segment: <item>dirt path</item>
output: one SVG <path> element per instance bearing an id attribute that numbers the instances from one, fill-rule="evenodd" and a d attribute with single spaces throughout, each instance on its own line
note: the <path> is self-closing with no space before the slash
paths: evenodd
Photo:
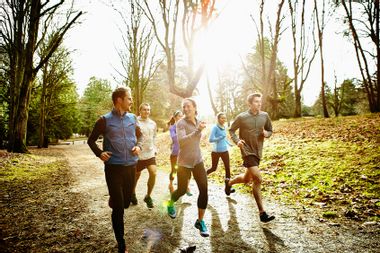
<path id="1" fill-rule="evenodd" d="M 198 192 L 194 181 L 191 182 L 191 190 L 195 196 L 182 196 L 182 203 L 178 204 L 179 215 L 175 220 L 171 220 L 166 213 L 164 202 L 168 197 L 168 176 L 166 172 L 159 171 L 153 195 L 156 206 L 153 210 L 148 210 L 142 200 L 146 190 L 147 172 L 143 172 L 137 190 L 139 204 L 126 210 L 125 216 L 126 238 L 131 252 L 180 252 L 180 248 L 196 245 L 196 252 L 331 252 L 379 252 L 380 240 L 378 223 L 373 225 L 363 226 L 359 224 L 353 226 L 318 221 L 311 210 L 299 210 L 281 205 L 265 199 L 265 208 L 276 216 L 276 220 L 269 224 L 262 224 L 258 219 L 257 210 L 254 200 L 247 194 L 232 194 L 230 198 L 225 196 L 222 186 L 209 182 L 209 205 L 204 219 L 212 235 L 208 238 L 202 238 L 193 226 L 197 212 L 196 203 Z M 92 226 L 86 228 L 91 237 L 91 233 L 102 233 L 103 244 L 99 246 L 99 252 L 108 252 L 116 249 L 110 219 L 111 210 L 107 207 L 108 193 L 104 178 L 103 165 L 99 159 L 94 156 L 88 146 L 82 143 L 75 143 L 75 145 L 68 145 L 51 147 L 63 152 L 75 177 L 75 183 L 70 190 L 83 196 L 88 208 L 81 216 Z"/>

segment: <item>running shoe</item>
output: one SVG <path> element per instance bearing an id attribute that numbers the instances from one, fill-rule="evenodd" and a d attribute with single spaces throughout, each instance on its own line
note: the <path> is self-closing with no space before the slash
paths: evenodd
<path id="1" fill-rule="evenodd" d="M 175 203 L 171 200 L 170 199 L 167 207 L 168 216 L 169 215 L 172 219 L 176 218 L 176 213 L 177 215 L 176 210 L 174 204 Z"/>
<path id="2" fill-rule="evenodd" d="M 230 193 L 234 193 L 235 191 L 235 189 L 231 188 L 231 186 L 229 184 L 230 179 L 226 178 L 228 179 L 225 179 L 225 192 L 228 197 L 230 194 Z"/>
<path id="3" fill-rule="evenodd" d="M 131 197 L 131 202 L 133 205 L 137 205 L 138 203 L 138 199 L 137 201 L 136 195 L 134 192 Z"/>
<path id="4" fill-rule="evenodd" d="M 276 216 L 270 215 L 269 215 L 265 212 L 264 212 L 260 214 L 260 221 L 263 222 L 268 222 L 276 218 L 274 217 Z"/>
<path id="5" fill-rule="evenodd" d="M 204 220 L 199 221 L 198 219 L 197 219 L 194 226 L 200 231 L 200 235 L 203 237 L 208 237 L 209 235 L 207 228 L 205 224 Z"/>
<path id="6" fill-rule="evenodd" d="M 154 207 L 152 198 L 149 196 L 145 196 L 144 201 L 147 205 L 148 208 L 153 208 Z"/>

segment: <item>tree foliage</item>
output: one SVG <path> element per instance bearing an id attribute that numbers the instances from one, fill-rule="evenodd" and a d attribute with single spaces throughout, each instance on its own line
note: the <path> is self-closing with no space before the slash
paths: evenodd
<path id="1" fill-rule="evenodd" d="M 45 132 L 42 140 L 43 142 L 41 147 L 47 147 L 47 142 L 54 142 L 60 139 L 67 139 L 71 137 L 73 133 L 77 133 L 81 124 L 81 117 L 78 103 L 79 97 L 76 91 L 76 84 L 69 78 L 59 79 L 59 82 L 53 87 L 49 87 L 49 93 L 45 100 L 46 105 L 45 112 Z M 40 85 L 34 92 L 30 108 L 30 117 L 28 121 L 28 136 L 27 140 L 29 145 L 40 145 L 40 128 L 42 91 L 42 87 Z"/>
<path id="2" fill-rule="evenodd" d="M 50 58 L 62 41 L 65 34 L 76 21 L 82 13 L 75 13 L 72 8 L 66 9 L 63 8 L 64 1 L 55 2 L 35 0 L 30 1 L 18 0 L 13 1 L 7 0 L 0 3 L 0 46 L 3 50 L 0 52 L 7 55 L 8 63 L 6 67 L 9 78 L 9 114 L 8 151 L 19 152 L 27 152 L 26 144 L 27 124 L 29 113 L 29 107 L 34 80 L 38 72 Z M 41 43 L 47 35 L 48 31 L 51 31 L 52 38 L 45 54 L 38 57 L 36 53 Z"/>
<path id="3" fill-rule="evenodd" d="M 80 100 L 80 112 L 82 120 L 82 126 L 80 132 L 82 134 L 89 136 L 97 119 L 102 115 L 108 112 L 112 109 L 112 97 L 111 99 L 112 91 L 109 81 L 102 79 L 98 79 L 94 77 L 91 77 L 84 92 L 83 96 Z"/>
<path id="4" fill-rule="evenodd" d="M 361 86 L 360 82 L 354 79 L 346 79 L 340 84 L 335 84 L 333 89 L 326 85 L 325 93 L 327 104 L 327 109 L 329 114 L 333 114 L 336 116 L 343 115 L 341 116 L 355 115 L 364 113 L 368 112 L 362 108 L 364 103 L 366 99 L 365 92 Z M 318 115 L 323 115 L 322 99 L 321 94 L 314 104 L 312 108 L 313 114 Z"/>

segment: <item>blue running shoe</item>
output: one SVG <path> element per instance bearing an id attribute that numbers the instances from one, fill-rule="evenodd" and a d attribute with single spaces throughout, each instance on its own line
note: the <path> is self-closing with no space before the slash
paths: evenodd
<path id="1" fill-rule="evenodd" d="M 197 218 L 197 221 L 195 223 L 195 228 L 196 228 L 200 231 L 200 235 L 203 237 L 208 237 L 209 235 L 207 228 L 205 224 L 204 220 L 199 221 Z"/>

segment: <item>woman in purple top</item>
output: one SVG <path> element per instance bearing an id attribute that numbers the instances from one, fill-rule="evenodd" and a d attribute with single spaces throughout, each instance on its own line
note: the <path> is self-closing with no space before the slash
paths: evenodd
<path id="1" fill-rule="evenodd" d="M 168 123 L 169 127 L 170 136 L 172 140 L 171 151 L 170 157 L 171 171 L 169 177 L 169 189 L 171 193 L 174 191 L 173 183 L 174 179 L 174 175 L 176 174 L 177 170 L 177 161 L 179 150 L 179 146 L 176 129 L 176 123 L 183 117 L 183 113 L 179 110 L 178 110 L 173 113 L 173 115 Z M 190 196 L 192 195 L 189 188 L 188 188 L 186 193 L 189 197 Z"/>
<path id="2" fill-rule="evenodd" d="M 179 149 L 179 145 L 177 137 L 176 129 L 176 125 L 175 125 L 178 120 L 182 118 L 183 115 L 181 111 L 177 110 L 173 115 L 168 123 L 169 127 L 170 136 L 172 140 L 170 157 L 171 171 L 169 177 L 170 182 L 169 184 L 169 188 L 172 193 L 173 185 L 174 175 L 176 172 L 177 160 Z"/>

